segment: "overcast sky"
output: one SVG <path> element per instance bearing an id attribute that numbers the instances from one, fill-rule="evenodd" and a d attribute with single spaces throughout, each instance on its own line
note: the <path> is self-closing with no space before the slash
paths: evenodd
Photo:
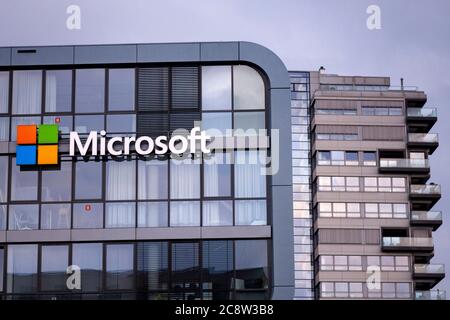
<path id="1" fill-rule="evenodd" d="M 450 206 L 450 172 L 449 168 L 450 144 L 450 127 L 447 122 L 450 117 L 450 0 L 421 1 L 417 0 L 262 0 L 191 0 L 169 1 L 127 0 L 122 1 L 104 0 L 27 0 L 0 0 L 0 46 L 19 46 L 42 45 L 127 43 L 243 40 L 256 42 L 268 47 L 281 57 L 289 70 L 317 70 L 322 64 L 328 73 L 335 73 L 343 75 L 368 75 L 391 76 L 393 85 L 398 85 L 401 77 L 405 78 L 406 85 L 418 86 L 428 94 L 428 106 L 438 106 L 439 121 L 432 130 L 440 134 L 440 146 L 431 158 L 432 176 L 430 181 L 442 184 L 443 199 L 434 208 L 443 210 L 444 223 L 435 234 L 435 263 L 444 262 L 450 271 L 450 222 L 447 210 Z M 81 30 L 70 30 L 66 29 L 67 7 L 74 4 L 81 8 Z M 374 4 L 381 8 L 381 30 L 371 30 L 366 27 L 367 7 Z M 450 275 L 437 287 L 450 290 Z"/>

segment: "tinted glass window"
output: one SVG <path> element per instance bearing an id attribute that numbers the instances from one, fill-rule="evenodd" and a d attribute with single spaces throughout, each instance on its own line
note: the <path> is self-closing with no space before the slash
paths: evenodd
<path id="1" fill-rule="evenodd" d="M 224 226 L 233 224 L 233 205 L 232 201 L 203 201 L 203 226 Z"/>
<path id="2" fill-rule="evenodd" d="M 135 199 L 136 195 L 135 189 L 136 169 L 135 171 L 136 161 L 119 161 L 109 160 L 106 165 L 106 199 L 111 200 L 130 200 Z"/>
<path id="3" fill-rule="evenodd" d="M 138 161 L 138 199 L 167 199 L 168 195 L 168 161 L 152 160 L 150 161 Z"/>
<path id="4" fill-rule="evenodd" d="M 33 230 L 38 229 L 38 223 L 39 209 L 38 205 L 27 204 L 25 205 L 9 205 L 9 230 Z"/>
<path id="5" fill-rule="evenodd" d="M 168 227 L 168 207 L 167 202 L 139 202 L 138 205 L 138 227 Z"/>
<path id="6" fill-rule="evenodd" d="M 55 201 L 59 202 L 71 200 L 71 192 L 72 162 L 61 162 L 59 169 L 55 170 L 42 171 L 42 182 L 41 197 L 42 201 Z"/>
<path id="7" fill-rule="evenodd" d="M 204 177 L 204 197 L 231 196 L 231 164 L 230 166 L 231 161 L 226 161 L 231 155 L 227 153 L 216 153 L 208 156 L 208 159 L 204 158 Z"/>
<path id="8" fill-rule="evenodd" d="M 71 213 L 70 204 L 43 204 L 41 207 L 41 229 L 70 229 L 71 223 Z"/>
<path id="9" fill-rule="evenodd" d="M 136 214 L 135 207 L 135 203 L 119 202 L 115 202 L 111 203 L 106 203 L 106 207 L 105 226 L 107 228 L 135 228 L 135 220 Z"/>
<path id="10" fill-rule="evenodd" d="M 8 248 L 7 273 L 7 292 L 19 294 L 22 293 L 33 293 L 37 292 L 38 281 L 37 270 L 37 265 L 38 245 L 9 245 Z"/>
<path id="11" fill-rule="evenodd" d="M 208 66 L 206 67 L 202 67 L 202 106 L 203 110 L 227 110 L 231 109 L 231 100 L 232 96 L 231 91 L 231 66 Z"/>
<path id="12" fill-rule="evenodd" d="M 106 273 L 106 289 L 132 289 L 134 286 L 134 273 L 133 264 L 134 248 L 132 244 L 119 244 L 115 245 L 106 245 Z"/>
<path id="13" fill-rule="evenodd" d="M 234 109 L 265 109 L 265 91 L 263 79 L 255 69 L 242 65 L 233 67 L 233 83 Z"/>
<path id="14" fill-rule="evenodd" d="M 10 118 L 8 117 L 0 117 L 0 141 L 9 141 L 9 122 Z"/>
<path id="15" fill-rule="evenodd" d="M 41 247 L 41 290 L 46 291 L 62 291 L 67 290 L 66 280 L 67 280 L 66 270 L 69 264 L 68 261 L 68 252 L 69 250 L 67 245 L 55 245 L 45 246 L 45 245 Z"/>
<path id="16" fill-rule="evenodd" d="M 91 160 L 86 162 L 82 161 L 76 162 L 75 185 L 75 199 L 100 199 L 102 196 L 102 162 L 95 162 Z"/>
<path id="17" fill-rule="evenodd" d="M 81 69 L 76 71 L 76 86 L 75 109 L 76 113 L 87 113 L 104 112 L 105 79 L 105 73 L 103 69 Z"/>
<path id="18" fill-rule="evenodd" d="M 168 272 L 168 242 L 141 242 L 137 244 L 137 261 L 138 289 L 143 290 L 167 290 L 169 277 Z"/>
<path id="19" fill-rule="evenodd" d="M 41 112 L 42 79 L 42 71 L 38 70 L 31 71 L 13 71 L 13 103 L 12 114 L 40 114 Z"/>
<path id="20" fill-rule="evenodd" d="M 8 113 L 9 105 L 8 107 L 9 95 L 9 72 L 5 71 L 7 72 L 0 72 L 0 113 Z"/>
<path id="21" fill-rule="evenodd" d="M 38 175 L 37 171 L 21 171 L 21 167 L 15 165 L 15 158 L 13 158 L 13 164 L 11 170 L 11 200 L 15 201 L 30 200 L 37 200 L 37 189 Z"/>
<path id="22" fill-rule="evenodd" d="M 73 228 L 103 228 L 103 204 L 99 203 L 75 203 L 73 206 Z"/>
<path id="23" fill-rule="evenodd" d="M 72 123 L 73 121 L 73 116 L 64 116 L 56 115 L 54 116 L 45 116 L 44 119 L 43 123 L 46 124 L 58 124 L 59 128 L 59 131 L 64 134 L 69 134 L 70 130 L 71 132 L 73 127 Z"/>
<path id="24" fill-rule="evenodd" d="M 135 74 L 134 69 L 109 69 L 109 86 L 108 109 L 111 111 L 130 110 L 134 110 L 135 98 Z"/>
<path id="25" fill-rule="evenodd" d="M 229 299 L 227 295 L 228 291 L 231 289 L 233 273 L 233 241 L 204 241 L 202 247 L 202 279 L 204 288 L 213 289 L 213 299 L 221 299 L 219 300 Z"/>
<path id="26" fill-rule="evenodd" d="M 7 201 L 8 179 L 8 169 L 9 165 L 8 164 L 8 160 L 9 160 L 7 156 L 1 156 L 0 159 L 0 204 L 1 202 L 5 202 Z"/>
<path id="27" fill-rule="evenodd" d="M 105 129 L 104 120 L 104 116 L 102 115 L 78 115 L 80 116 L 75 116 L 75 131 L 76 131 L 81 134 L 82 133 L 88 133 L 91 131 L 96 131 L 98 132 Z"/>
<path id="28" fill-rule="evenodd" d="M 46 84 L 45 89 L 46 93 L 45 98 L 45 112 L 71 112 L 72 88 L 72 70 L 50 70 L 46 72 Z"/>
<path id="29" fill-rule="evenodd" d="M 107 118 L 107 130 L 108 134 L 113 133 L 132 133 L 136 132 L 136 116 L 133 114 L 127 114 L 123 115 L 122 114 L 118 115 L 108 115 Z"/>
<path id="30" fill-rule="evenodd" d="M 102 275 L 103 247 L 102 243 L 74 243 L 72 246 L 72 264 L 78 266 L 81 272 L 81 291 L 86 292 L 98 292 L 102 287 Z"/>

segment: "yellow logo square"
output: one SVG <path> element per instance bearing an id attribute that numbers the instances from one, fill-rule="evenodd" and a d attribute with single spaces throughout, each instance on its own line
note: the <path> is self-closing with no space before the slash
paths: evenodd
<path id="1" fill-rule="evenodd" d="M 58 145 L 38 145 L 38 164 L 41 165 L 58 164 Z"/>

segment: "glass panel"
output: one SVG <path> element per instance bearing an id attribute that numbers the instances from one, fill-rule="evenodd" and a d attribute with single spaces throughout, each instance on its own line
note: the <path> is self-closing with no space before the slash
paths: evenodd
<path id="1" fill-rule="evenodd" d="M 46 73 L 46 85 L 45 92 L 46 90 L 45 103 L 45 111 L 54 113 L 55 112 L 71 112 L 72 98 L 72 70 L 47 70 Z"/>
<path id="2" fill-rule="evenodd" d="M 199 258 L 199 243 L 172 243 L 172 288 L 179 292 L 185 292 L 189 295 L 184 298 L 192 301 L 196 296 L 196 292 L 199 288 L 200 263 Z"/>
<path id="3" fill-rule="evenodd" d="M 88 134 L 91 131 L 95 131 L 100 132 L 100 131 L 105 129 L 104 120 L 104 116 L 102 115 L 77 115 L 79 116 L 75 116 L 75 129 L 79 134 L 86 133 Z"/>
<path id="4" fill-rule="evenodd" d="M 265 109 L 265 88 L 263 80 L 260 74 L 254 69 L 248 66 L 241 65 L 239 66 L 233 66 L 233 89 L 234 109 L 238 110 L 247 109 Z"/>
<path id="5" fill-rule="evenodd" d="M 75 203 L 73 206 L 73 228 L 103 228 L 103 203 Z"/>
<path id="6" fill-rule="evenodd" d="M 120 114 L 118 115 L 107 115 L 107 130 L 108 134 L 115 133 L 135 133 L 136 131 L 136 115 L 132 114 Z M 129 134 L 126 136 L 130 136 Z"/>
<path id="7" fill-rule="evenodd" d="M 71 219 L 71 208 L 70 204 L 43 204 L 41 207 L 41 229 L 70 229 L 71 223 L 70 225 Z"/>
<path id="8" fill-rule="evenodd" d="M 74 243 L 72 246 L 72 264 L 78 266 L 81 271 L 81 292 L 99 292 L 102 287 L 102 272 L 103 250 L 103 243 Z"/>
<path id="9" fill-rule="evenodd" d="M 236 298 L 241 300 L 244 299 L 261 299 L 265 298 L 265 292 L 259 291 L 255 291 L 255 289 L 264 289 L 268 288 L 269 280 L 267 250 L 267 241 L 263 240 L 237 240 L 235 243 L 235 250 L 236 278 L 235 283 L 236 291 Z"/>
<path id="10" fill-rule="evenodd" d="M 25 205 L 9 205 L 9 230 L 34 230 L 38 229 L 39 208 L 37 204 L 29 204 Z"/>
<path id="11" fill-rule="evenodd" d="M 10 133 L 9 126 L 9 122 L 10 118 L 8 117 L 0 117 L 0 141 L 9 141 L 9 131 Z"/>
<path id="12" fill-rule="evenodd" d="M 41 114 L 41 105 L 42 83 L 42 71 L 38 70 L 31 71 L 13 71 L 13 99 L 12 114 Z"/>
<path id="13" fill-rule="evenodd" d="M 119 161 L 109 160 L 106 164 L 106 200 L 131 200 L 135 199 L 136 195 L 135 189 L 136 187 L 136 163 L 134 160 L 130 161 Z"/>
<path id="14" fill-rule="evenodd" d="M 6 230 L 7 212 L 7 206 L 5 205 L 0 205 L 0 230 Z M 1 290 L 1 286 L 0 288 Z"/>
<path id="15" fill-rule="evenodd" d="M 168 227 L 168 207 L 167 202 L 139 202 L 138 205 L 138 227 Z"/>
<path id="16" fill-rule="evenodd" d="M 8 100 L 9 102 L 9 72 L 7 71 L 3 71 L 1 72 L 0 73 L 0 113 L 8 113 L 9 107 Z"/>
<path id="17" fill-rule="evenodd" d="M 108 107 L 109 111 L 134 110 L 135 98 L 135 73 L 134 69 L 109 69 L 109 88 Z"/>
<path id="18" fill-rule="evenodd" d="M 204 197 L 231 196 L 231 166 L 228 160 L 231 155 L 228 153 L 216 153 L 209 155 L 208 159 L 204 158 Z"/>
<path id="19" fill-rule="evenodd" d="M 71 116 L 63 116 L 58 115 L 54 116 L 45 116 L 44 119 L 43 123 L 46 124 L 58 124 L 59 128 L 59 131 L 63 134 L 69 134 L 70 130 L 71 132 L 73 127 L 72 120 L 73 122 L 73 117 Z"/>
<path id="20" fill-rule="evenodd" d="M 138 160 L 138 199 L 167 199 L 168 195 L 168 160 L 163 161 L 155 159 L 150 161 L 146 161 Z"/>
<path id="21" fill-rule="evenodd" d="M 119 202 L 112 203 L 106 203 L 106 215 L 105 220 L 106 218 L 105 227 L 108 228 L 135 228 L 135 203 Z"/>
<path id="22" fill-rule="evenodd" d="M 168 269 L 168 242 L 137 242 L 137 268 L 138 282 L 137 280 L 138 290 L 167 290 L 169 278 Z"/>
<path id="23" fill-rule="evenodd" d="M 46 291 L 63 291 L 68 290 L 66 283 L 67 278 L 66 271 L 69 264 L 68 255 L 69 250 L 67 245 L 48 245 L 50 246 L 43 245 L 41 249 L 41 286 L 41 290 Z"/>
<path id="24" fill-rule="evenodd" d="M 202 113 L 202 122 L 201 126 L 202 130 L 205 130 L 207 135 L 212 136 L 220 136 L 231 135 L 232 131 L 232 125 L 231 112 L 211 112 L 207 113 Z"/>
<path id="25" fill-rule="evenodd" d="M 174 201 L 170 203 L 170 226 L 200 226 L 200 201 Z"/>
<path id="26" fill-rule="evenodd" d="M 236 200 L 235 203 L 235 211 L 236 209 L 235 218 L 235 225 L 267 225 L 267 217 L 266 200 Z"/>
<path id="27" fill-rule="evenodd" d="M 87 113 L 104 112 L 105 78 L 105 71 L 102 69 L 80 69 L 76 71 L 76 86 L 75 109 L 75 113 Z"/>
<path id="28" fill-rule="evenodd" d="M 90 161 L 76 161 L 76 169 L 75 176 L 76 174 L 75 189 L 75 199 L 98 199 L 102 198 L 102 188 L 103 184 L 102 179 L 102 162 L 95 162 L 90 159 Z"/>
<path id="29" fill-rule="evenodd" d="M 14 164 L 11 168 L 11 200 L 16 201 L 37 200 L 37 194 L 38 172 L 36 171 L 22 171 L 20 166 L 15 166 L 15 158 L 12 158 L 12 163 Z"/>
<path id="30" fill-rule="evenodd" d="M 5 251 L 4 247 L 0 247 L 0 292 L 3 292 L 4 290 L 3 284 L 4 278 L 4 274 L 5 258 L 4 253 L 5 255 Z"/>
<path id="31" fill-rule="evenodd" d="M 0 156 L 0 203 L 3 202 L 7 202 L 8 188 L 8 169 L 9 165 L 8 160 L 10 159 L 6 156 Z"/>
<path id="32" fill-rule="evenodd" d="M 134 248 L 133 244 L 108 244 L 106 247 L 106 289 L 134 289 L 134 271 L 133 264 Z"/>
<path id="33" fill-rule="evenodd" d="M 236 151 L 235 156 L 235 196 L 239 198 L 260 197 L 266 197 L 266 176 L 263 174 L 264 168 L 260 162 L 263 157 L 264 153 L 256 151 Z"/>
<path id="34" fill-rule="evenodd" d="M 202 110 L 227 110 L 231 109 L 231 66 L 202 66 Z"/>
<path id="35" fill-rule="evenodd" d="M 229 299 L 229 292 L 231 289 L 233 277 L 233 241 L 203 241 L 202 249 L 202 271 L 203 289 L 210 289 L 214 290 L 212 294 L 214 299 L 221 299 L 219 300 Z"/>
<path id="36" fill-rule="evenodd" d="M 171 159 L 170 162 L 170 194 L 172 199 L 196 199 L 200 198 L 200 166 L 198 161 L 189 159 L 183 160 L 175 160 Z"/>
<path id="37" fill-rule="evenodd" d="M 233 205 L 231 200 L 229 201 L 203 201 L 203 226 L 225 226 L 233 224 Z"/>
<path id="38" fill-rule="evenodd" d="M 234 123 L 235 135 L 258 135 L 260 129 L 265 129 L 265 112 L 234 112 Z"/>
<path id="39" fill-rule="evenodd" d="M 41 197 L 42 201 L 56 201 L 54 202 L 71 201 L 71 192 L 72 162 L 61 162 L 60 168 L 56 170 L 52 170 L 42 171 L 42 178 Z"/>
<path id="40" fill-rule="evenodd" d="M 33 293 L 37 292 L 38 282 L 37 265 L 38 259 L 38 246 L 34 244 L 28 245 L 8 245 L 7 274 L 7 292 L 16 294 L 29 293 Z"/>

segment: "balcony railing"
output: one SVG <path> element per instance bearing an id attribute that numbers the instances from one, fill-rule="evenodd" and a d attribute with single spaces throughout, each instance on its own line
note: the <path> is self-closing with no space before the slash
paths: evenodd
<path id="1" fill-rule="evenodd" d="M 400 248 L 409 247 L 425 247 L 423 248 L 433 247 L 433 239 L 431 238 L 408 237 L 407 237 L 383 237 L 382 239 L 383 243 L 383 247 L 396 247 Z"/>
<path id="2" fill-rule="evenodd" d="M 419 143 L 437 143 L 439 142 L 438 135 L 439 134 L 431 133 L 409 133 L 408 136 L 408 142 Z"/>
<path id="3" fill-rule="evenodd" d="M 414 221 L 442 221 L 442 212 L 440 211 L 412 211 L 411 214 L 411 220 Z"/>
<path id="4" fill-rule="evenodd" d="M 437 290 L 421 291 L 417 291 L 416 289 L 415 294 L 415 299 L 418 300 L 446 300 L 446 292 L 442 290 Z"/>
<path id="5" fill-rule="evenodd" d="M 433 117 L 437 117 L 437 109 L 435 108 L 407 108 L 407 116 L 410 117 L 419 118 L 421 117 L 426 118 Z"/>
<path id="6" fill-rule="evenodd" d="M 429 168 L 429 160 L 427 159 L 380 159 L 380 168 L 390 168 L 394 169 L 396 168 L 401 169 L 405 169 L 409 168 L 416 169 L 425 168 L 423 169 Z"/>
<path id="7" fill-rule="evenodd" d="M 429 275 L 436 274 L 444 274 L 445 272 L 445 268 L 444 264 L 414 264 L 414 273 L 419 274 L 431 274 Z"/>
<path id="8" fill-rule="evenodd" d="M 410 193 L 416 195 L 440 195 L 441 193 L 441 189 L 440 185 L 434 184 L 428 184 L 424 185 L 411 185 L 410 188 Z"/>

